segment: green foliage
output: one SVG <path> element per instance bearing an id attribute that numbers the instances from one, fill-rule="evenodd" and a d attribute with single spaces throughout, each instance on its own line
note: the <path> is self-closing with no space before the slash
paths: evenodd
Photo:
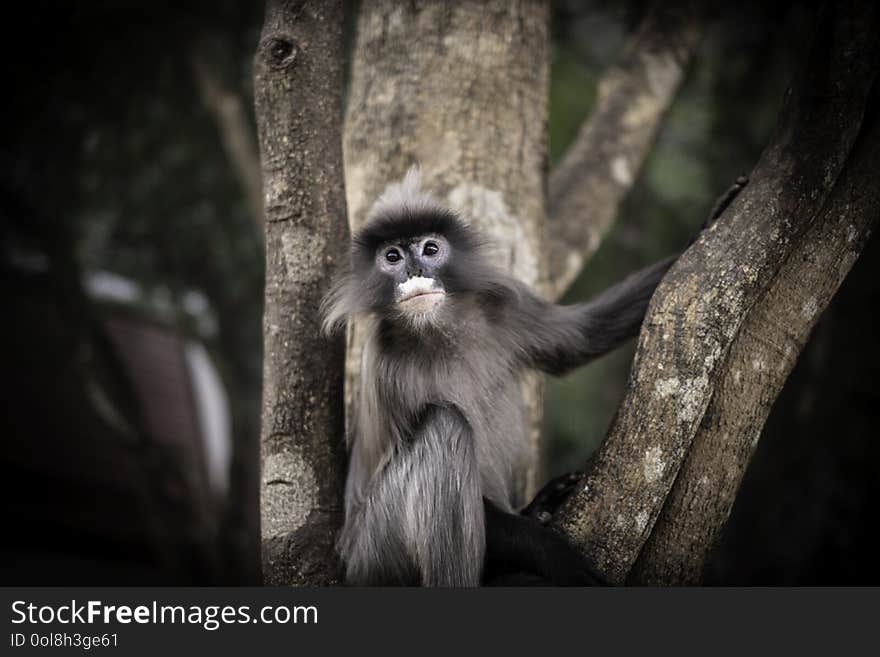
<path id="1" fill-rule="evenodd" d="M 751 22 L 745 17 L 740 21 L 720 22 L 705 38 L 682 87 L 661 128 L 655 144 L 632 190 L 622 205 L 619 215 L 601 246 L 562 301 L 570 303 L 589 298 L 640 267 L 682 249 L 699 229 L 715 200 L 741 172 L 750 172 L 771 132 L 789 74 L 794 44 L 776 41 L 778 34 L 761 21 Z M 586 459 L 601 442 L 625 392 L 634 348 L 633 344 L 561 379 L 549 381 L 546 389 L 545 424 L 549 446 L 546 465 L 550 473 L 582 468 Z M 551 73 L 550 114 L 551 159 L 557 162 L 577 133 L 577 124 L 585 118 L 596 99 L 596 82 L 601 74 L 597 64 L 578 60 L 565 41 L 572 36 L 561 33 Z"/>
<path id="2" fill-rule="evenodd" d="M 551 164 L 557 163 L 564 153 L 566 148 L 576 137 L 583 118 L 589 114 L 595 104 L 597 96 L 597 71 L 589 69 L 574 51 L 564 45 L 556 45 L 553 50 L 553 58 L 551 64 L 551 83 L 549 97 L 551 116 L 549 123 L 549 155 Z"/>

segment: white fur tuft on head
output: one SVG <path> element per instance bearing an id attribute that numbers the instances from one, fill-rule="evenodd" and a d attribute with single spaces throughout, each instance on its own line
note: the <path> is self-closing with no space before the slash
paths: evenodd
<path id="1" fill-rule="evenodd" d="M 412 165 L 402 180 L 389 184 L 371 208 L 367 216 L 367 222 L 377 217 L 393 214 L 402 210 L 418 213 L 435 210 L 439 211 L 444 209 L 443 205 L 429 193 L 422 189 L 421 170 L 418 165 Z"/>

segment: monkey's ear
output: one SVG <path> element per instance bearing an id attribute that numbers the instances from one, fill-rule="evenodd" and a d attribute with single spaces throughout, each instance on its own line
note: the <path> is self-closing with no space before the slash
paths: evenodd
<path id="1" fill-rule="evenodd" d="M 351 316 L 361 311 L 359 296 L 356 289 L 356 281 L 349 272 L 338 278 L 321 302 L 320 310 L 322 317 L 322 331 L 327 336 L 331 336 L 344 326 L 347 319 Z"/>

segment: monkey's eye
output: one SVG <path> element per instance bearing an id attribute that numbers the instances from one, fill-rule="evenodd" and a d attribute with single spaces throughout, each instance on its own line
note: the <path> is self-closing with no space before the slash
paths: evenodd
<path id="1" fill-rule="evenodd" d="M 386 261 L 390 263 L 396 263 L 401 260 L 401 256 L 400 252 L 396 249 L 393 248 L 386 251 L 385 256 Z"/>
<path id="2" fill-rule="evenodd" d="M 433 241 L 427 241 L 423 248 L 423 255 L 430 256 L 436 255 L 439 251 L 439 247 L 437 243 Z"/>

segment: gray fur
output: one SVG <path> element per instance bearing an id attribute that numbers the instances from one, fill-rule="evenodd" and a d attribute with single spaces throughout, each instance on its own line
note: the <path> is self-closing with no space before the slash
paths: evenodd
<path id="1" fill-rule="evenodd" d="M 346 489 L 346 519 L 339 543 L 349 584 L 478 585 L 485 551 L 482 497 L 508 512 L 520 506 L 514 479 L 527 459 L 526 424 L 519 393 L 522 372 L 530 367 L 558 375 L 608 351 L 637 332 L 652 292 L 672 260 L 664 261 L 624 281 L 589 303 L 561 306 L 543 301 L 524 285 L 488 264 L 479 235 L 455 220 L 446 235 L 451 245 L 451 260 L 434 273 L 448 292 L 428 321 L 407 322 L 396 309 L 385 274 L 375 271 L 370 230 L 373 221 L 382 236 L 397 225 L 406 236 L 425 223 L 425 213 L 450 213 L 424 193 L 409 175 L 404 184 L 393 188 L 377 206 L 377 213 L 354 241 L 351 272 L 343 276 L 324 304 L 325 325 L 329 330 L 354 313 L 369 317 Z M 405 191 L 415 195 L 408 204 Z"/>
<path id="2" fill-rule="evenodd" d="M 479 583 L 485 543 L 482 493 L 475 462 L 473 437 L 467 424 L 459 412 L 451 408 L 431 405 L 426 409 L 425 416 L 414 430 L 410 439 L 398 446 L 365 486 L 356 479 L 364 470 L 354 464 L 361 454 L 357 451 L 353 454 L 353 475 L 349 480 L 347 522 L 338 544 L 346 561 L 346 582 L 364 585 L 392 584 L 438 586 L 473 586 Z"/>

